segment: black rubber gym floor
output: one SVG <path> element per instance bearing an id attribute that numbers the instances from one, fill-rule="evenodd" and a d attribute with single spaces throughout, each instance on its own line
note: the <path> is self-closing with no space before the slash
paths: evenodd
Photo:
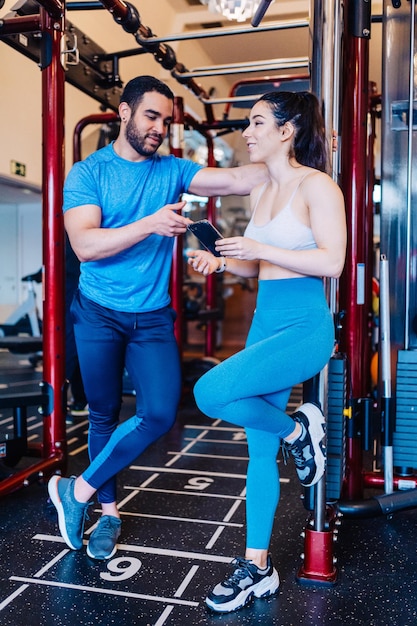
<path id="1" fill-rule="evenodd" d="M 5 626 L 86 626 L 99 624 L 105 626 L 263 625 L 294 626 L 326 625 L 413 626 L 417 624 L 417 510 L 403 511 L 390 518 L 343 519 L 334 551 L 338 569 L 337 583 L 332 587 L 300 585 L 296 578 L 303 549 L 302 533 L 309 516 L 301 500 L 302 492 L 292 467 L 280 465 L 282 484 L 281 502 L 276 518 L 271 550 L 281 581 L 279 593 L 268 599 L 257 599 L 244 609 L 232 614 L 216 615 L 205 608 L 205 594 L 230 571 L 229 560 L 244 552 L 245 480 L 247 453 L 244 432 L 225 423 L 209 420 L 196 409 L 191 392 L 187 391 L 184 395 L 175 427 L 121 474 L 119 496 L 123 527 L 117 554 L 107 562 L 96 562 L 88 558 L 84 550 L 75 552 L 68 549 L 58 533 L 55 511 L 49 503 L 45 484 L 34 484 L 2 498 L 0 506 L 1 546 L 0 625 Z M 17 393 L 34 389 L 41 375 L 23 359 L 0 350 L 0 391 Z M 68 474 L 78 474 L 87 464 L 86 436 L 87 420 L 79 419 L 67 427 L 69 453 Z M 34 441 L 41 436 L 41 420 L 34 411 L 28 421 L 29 435 Z M 11 415 L 4 410 L 0 416 L 0 431 L 11 429 Z M 134 398 L 125 396 L 122 418 L 132 415 Z M 86 529 L 86 540 L 98 516 L 98 508 L 92 507 Z M 291 399 L 292 407 L 300 402 L 296 389 Z"/>

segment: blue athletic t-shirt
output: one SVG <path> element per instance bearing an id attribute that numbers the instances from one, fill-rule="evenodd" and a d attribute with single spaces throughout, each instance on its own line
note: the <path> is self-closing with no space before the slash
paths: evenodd
<path id="1" fill-rule="evenodd" d="M 113 149 L 113 145 L 109 144 L 73 166 L 66 179 L 64 187 L 64 212 L 75 207 L 90 204 L 100 206 L 102 213 L 101 228 L 117 228 L 131 223 L 154 213 L 167 204 L 178 202 L 181 193 L 186 192 L 193 178 L 202 166 L 191 161 L 171 156 L 155 155 L 141 162 L 132 162 L 119 157 Z M 129 312 L 149 312 L 163 307 L 170 303 L 169 284 L 174 238 L 152 234 L 141 242 L 109 258 L 81 263 L 80 290 L 86 297 L 103 306 L 115 310 Z"/>

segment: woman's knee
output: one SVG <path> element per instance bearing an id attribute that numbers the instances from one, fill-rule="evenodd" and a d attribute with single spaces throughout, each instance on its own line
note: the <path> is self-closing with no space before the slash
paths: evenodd
<path id="1" fill-rule="evenodd" d="M 215 408 L 216 400 L 212 385 L 208 384 L 207 377 L 207 373 L 203 377 L 198 380 L 194 387 L 193 391 L 196 403 L 199 410 L 209 417 L 213 417 L 215 413 Z"/>

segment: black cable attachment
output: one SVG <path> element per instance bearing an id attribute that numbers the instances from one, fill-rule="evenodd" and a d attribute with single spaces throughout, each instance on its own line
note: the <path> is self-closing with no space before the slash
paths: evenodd
<path id="1" fill-rule="evenodd" d="M 139 13 L 135 6 L 126 1 L 126 6 L 128 10 L 128 14 L 124 17 L 118 17 L 113 15 L 114 20 L 119 24 L 120 24 L 125 31 L 133 35 L 139 28 L 141 24 L 140 17 Z"/>

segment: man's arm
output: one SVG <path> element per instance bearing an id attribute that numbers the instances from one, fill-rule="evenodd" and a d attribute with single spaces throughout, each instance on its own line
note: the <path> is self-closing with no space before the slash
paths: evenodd
<path id="1" fill-rule="evenodd" d="M 185 206 L 185 201 L 173 204 L 168 204 L 152 215 L 118 228 L 101 228 L 101 208 L 95 205 L 85 205 L 72 208 L 66 211 L 64 215 L 64 222 L 73 250 L 81 262 L 94 261 L 115 255 L 147 238 L 150 234 L 157 234 L 162 236 L 173 237 L 185 233 L 188 224 L 192 221 L 176 213 Z"/>
<path id="2" fill-rule="evenodd" d="M 197 195 L 208 196 L 221 195 L 219 196 L 236 195 L 249 195 L 253 188 L 257 185 L 264 182 L 269 179 L 269 175 L 266 166 L 262 164 L 251 164 L 247 165 L 229 168 L 220 168 L 206 167 L 197 172 L 190 184 L 189 191 Z"/>

